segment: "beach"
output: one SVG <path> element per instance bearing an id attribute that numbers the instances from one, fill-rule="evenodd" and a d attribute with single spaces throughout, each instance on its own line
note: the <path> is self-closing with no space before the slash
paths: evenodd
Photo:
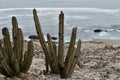
<path id="1" fill-rule="evenodd" d="M 95 39 L 97 40 L 86 41 L 82 41 L 81 51 L 81 55 L 79 56 L 78 63 L 76 65 L 73 75 L 68 79 L 61 79 L 59 75 L 52 74 L 44 75 L 45 65 L 45 61 L 44 53 L 39 42 L 39 40 L 33 40 L 34 46 L 34 55 L 33 59 L 32 64 L 29 71 L 28 70 L 28 74 L 22 74 L 18 77 L 8 78 L 4 80 L 120 80 L 120 42 L 119 40 L 101 39 Z M 65 52 L 66 52 L 68 48 L 69 42 L 67 43 L 65 43 Z M 24 48 L 25 49 L 27 49 L 27 41 L 25 41 Z"/>
<path id="2" fill-rule="evenodd" d="M 28 50 L 27 49 L 27 44 L 29 40 L 29 36 L 33 35 L 37 36 L 37 35 L 33 18 L 33 9 L 35 8 L 37 11 L 44 37 L 46 42 L 47 40 L 46 36 L 48 33 L 52 36 L 50 37 L 54 37 L 58 38 L 59 30 L 58 31 L 59 25 L 59 17 L 60 11 L 63 11 L 64 15 L 64 47 L 64 57 L 66 57 L 67 52 L 70 41 L 70 36 L 72 32 L 73 27 L 77 27 L 77 31 L 76 42 L 75 48 L 77 45 L 77 40 L 81 39 L 82 40 L 81 47 L 81 53 L 79 57 L 72 76 L 70 77 L 72 78 L 65 79 L 61 79 L 59 75 L 54 74 L 50 74 L 44 75 L 45 65 L 45 56 L 41 46 L 39 40 L 35 39 L 32 39 L 34 46 L 34 55 L 31 66 L 29 70 L 26 74 L 22 73 L 17 76 L 12 77 L 8 78 L 2 75 L 0 75 L 0 80 L 120 80 L 120 7 L 120 1 L 110 0 L 109 1 L 105 0 L 59 0 L 61 1 L 55 0 L 46 0 L 42 1 L 40 0 L 36 1 L 32 0 L 24 0 L 19 1 L 13 0 L 12 1 L 6 0 L 1 0 L 0 3 L 0 39 L 4 38 L 3 37 L 2 32 L 1 30 L 5 27 L 9 28 L 10 36 L 12 35 L 12 17 L 14 16 L 17 18 L 19 26 L 22 29 L 24 38 L 25 39 L 24 44 L 24 51 Z M 58 45 L 57 40 L 55 40 L 57 47 Z"/>

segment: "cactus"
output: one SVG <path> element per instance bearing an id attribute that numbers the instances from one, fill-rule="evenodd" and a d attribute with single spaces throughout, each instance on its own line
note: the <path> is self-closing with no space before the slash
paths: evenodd
<path id="1" fill-rule="evenodd" d="M 58 53 L 58 61 L 60 62 L 58 62 L 60 66 L 60 68 L 63 68 L 64 66 L 64 15 L 62 11 L 61 10 L 61 14 L 59 14 L 59 40 Z"/>
<path id="2" fill-rule="evenodd" d="M 19 26 L 18 25 L 16 17 L 12 17 L 12 23 L 13 27 L 12 32 L 13 41 L 13 45 L 11 44 L 10 37 L 9 33 L 8 28 L 4 27 L 2 30 L 3 38 L 3 44 L 0 40 L 0 73 L 8 77 L 16 76 L 17 75 L 22 72 L 25 73 L 27 72 L 30 67 L 31 63 L 32 63 L 33 53 L 33 45 L 32 41 L 29 41 L 28 44 L 28 51 L 27 51 L 24 53 L 23 47 L 24 43 L 23 34 L 21 29 L 17 27 Z"/>
<path id="3" fill-rule="evenodd" d="M 47 42 L 49 43 L 46 43 L 44 38 L 43 35 L 43 34 L 39 20 L 39 18 L 38 18 L 36 9 L 34 9 L 33 12 L 33 16 L 35 24 L 36 29 L 39 39 L 40 42 L 44 52 L 46 59 L 45 59 L 47 63 L 46 64 L 46 72 L 48 72 L 48 68 L 50 68 L 47 66 L 50 66 L 51 72 L 55 74 L 59 74 L 61 77 L 62 78 L 66 78 L 71 77 L 72 74 L 74 70 L 75 65 L 77 62 L 77 60 L 80 54 L 81 54 L 80 50 L 81 46 L 81 40 L 78 41 L 77 49 L 76 47 L 75 49 L 75 45 L 77 30 L 76 26 L 74 29 L 73 27 L 71 38 L 70 44 L 68 50 L 67 55 L 64 61 L 64 14 L 61 10 L 61 13 L 59 15 L 59 39 L 58 46 L 58 50 L 57 52 L 57 48 L 54 42 L 52 42 L 51 38 L 48 32 L 47 37 Z"/>

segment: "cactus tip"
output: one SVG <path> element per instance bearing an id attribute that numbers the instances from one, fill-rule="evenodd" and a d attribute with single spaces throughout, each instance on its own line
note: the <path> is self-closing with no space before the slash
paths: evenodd
<path id="1" fill-rule="evenodd" d="M 73 31 L 76 31 L 77 29 L 77 27 L 75 27 L 74 26 Z"/>
<path id="2" fill-rule="evenodd" d="M 34 7 L 33 12 L 37 12 L 35 8 Z"/>
<path id="3" fill-rule="evenodd" d="M 7 29 L 9 28 L 5 27 L 2 29 L 2 34 L 5 35 L 5 32 L 9 30 Z"/>
<path id="4" fill-rule="evenodd" d="M 62 10 L 60 13 L 63 14 L 64 14 Z"/>
<path id="5" fill-rule="evenodd" d="M 12 16 L 12 20 L 16 20 L 16 17 L 14 16 Z"/>

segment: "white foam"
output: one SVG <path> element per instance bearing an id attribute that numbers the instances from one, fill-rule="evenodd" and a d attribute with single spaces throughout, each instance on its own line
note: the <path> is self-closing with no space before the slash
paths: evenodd
<path id="1" fill-rule="evenodd" d="M 76 8 L 70 7 L 72 8 L 68 7 L 70 8 L 61 7 L 57 8 L 53 8 L 47 7 L 49 8 L 36 8 L 36 9 L 41 11 L 46 10 L 53 10 L 57 11 L 55 10 L 62 11 L 60 10 L 71 11 L 75 11 L 79 12 L 77 11 L 82 12 L 86 12 L 99 13 L 101 12 L 106 13 L 116 13 L 120 11 L 120 9 L 109 9 L 95 8 L 90 7 L 92 8 L 87 7 L 89 8 L 85 7 L 78 8 L 80 7 L 77 8 L 75 7 Z M 0 13 L 1 11 L 5 11 L 18 10 L 33 10 L 33 8 L 7 8 L 3 9 L 0 9 Z"/>
<path id="2" fill-rule="evenodd" d="M 98 35 L 102 37 L 103 36 L 105 36 L 109 34 L 106 32 L 102 32 Z"/>
<path id="3" fill-rule="evenodd" d="M 4 19 L 11 18 L 14 16 L 19 17 L 30 16 L 34 16 L 29 14 L 25 14 L 23 15 L 9 15 L 5 17 L 0 17 L 0 19 Z"/>
<path id="4" fill-rule="evenodd" d="M 69 16 L 66 18 L 77 19 L 92 19 L 90 17 L 86 16 L 80 16 L 76 15 L 78 16 Z"/>
<path id="5" fill-rule="evenodd" d="M 87 33 L 91 31 L 88 29 L 87 30 L 83 31 Z"/>
<path id="6" fill-rule="evenodd" d="M 120 32 L 120 30 L 115 30 L 118 32 Z"/>
<path id="7" fill-rule="evenodd" d="M 79 8 L 72 8 L 74 7 L 69 8 L 71 7 L 67 8 L 61 7 L 63 8 L 35 8 L 38 10 L 62 10 L 71 11 L 75 11 L 79 12 L 77 11 L 84 12 L 90 12 L 97 13 L 101 12 L 108 13 L 115 13 L 120 11 L 119 9 L 108 9 L 94 8 L 83 8 L 85 7 Z"/>
<path id="8" fill-rule="evenodd" d="M 114 31 L 116 29 L 107 29 L 107 31 Z"/>
<path id="9" fill-rule="evenodd" d="M 1 12 L 6 11 L 19 10 L 32 10 L 34 8 L 3 8 L 5 9 L 0 9 Z"/>

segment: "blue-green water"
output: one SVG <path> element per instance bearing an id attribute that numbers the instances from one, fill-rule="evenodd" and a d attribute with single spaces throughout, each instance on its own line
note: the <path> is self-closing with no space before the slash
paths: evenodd
<path id="1" fill-rule="evenodd" d="M 61 10 L 65 13 L 65 40 L 68 41 L 70 37 L 71 31 L 73 27 L 78 27 L 78 30 L 77 39 L 87 40 L 94 39 L 120 39 L 120 1 L 118 0 L 19 0 L 21 1 L 15 0 L 0 0 L 0 30 L 3 28 L 4 27 L 8 27 L 11 33 L 12 26 L 11 22 L 11 18 L 12 16 L 16 16 L 18 20 L 19 25 L 22 29 L 24 33 L 25 38 L 28 39 L 28 36 L 31 35 L 36 34 L 33 18 L 32 12 L 33 8 L 36 8 L 37 9 L 39 18 L 45 35 L 48 33 L 49 33 L 53 36 L 58 36 L 58 16 Z M 93 30 L 95 29 L 102 29 L 103 31 L 99 33 L 94 33 Z M 0 38 L 2 38 L 2 35 L 1 30 L 0 33 Z"/>

